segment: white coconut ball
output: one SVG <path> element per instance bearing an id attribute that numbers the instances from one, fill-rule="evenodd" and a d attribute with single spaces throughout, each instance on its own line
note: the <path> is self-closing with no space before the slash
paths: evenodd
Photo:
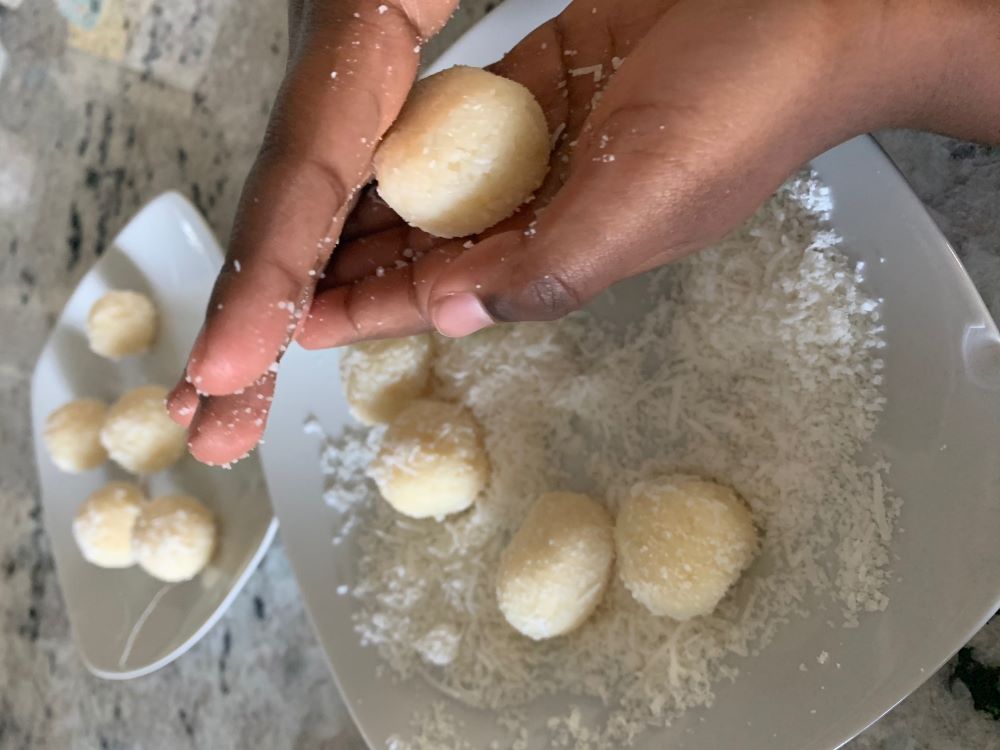
<path id="1" fill-rule="evenodd" d="M 102 356 L 117 359 L 142 353 L 149 349 L 155 338 L 157 327 L 157 311 L 152 301 L 142 293 L 126 290 L 115 290 L 106 293 L 92 305 L 88 316 L 86 328 L 89 345 L 92 351 Z"/>
<path id="2" fill-rule="evenodd" d="M 472 415 L 460 405 L 419 398 L 408 406 L 388 425 L 379 451 L 368 470 L 384 498 L 400 513 L 415 518 L 441 518 L 468 508 L 485 486 L 489 475 L 489 462 L 479 436 L 479 427 Z"/>
<path id="3" fill-rule="evenodd" d="M 615 532 L 621 579 L 633 596 L 653 614 L 683 620 L 711 613 L 753 558 L 757 549 L 757 534 L 749 508 L 730 488 L 692 476 L 674 475 L 635 485 L 619 511 Z"/>
<path id="4" fill-rule="evenodd" d="M 69 402 L 50 414 L 46 420 L 43 437 L 47 449 L 54 464 L 63 471 L 74 473 L 82 472 L 96 467 L 107 460 L 107 453 L 100 440 L 100 433 L 106 417 L 107 407 L 105 403 L 95 399 L 85 398 Z"/>
<path id="5" fill-rule="evenodd" d="M 614 554 L 613 521 L 603 506 L 588 496 L 567 492 L 553 492 L 541 495 L 533 505 L 501 557 L 497 577 L 496 591 L 499 607 L 505 618 L 516 630 L 533 639 L 540 640 L 568 633 L 582 624 L 598 606 L 608 585 Z"/>
<path id="6" fill-rule="evenodd" d="M 135 483 L 118 481 L 106 485 L 89 496 L 78 509 L 72 528 L 72 533 L 83 556 L 89 563 L 106 568 L 126 568 L 136 563 L 133 548 L 133 530 L 146 498 L 142 491 Z"/>
<path id="7" fill-rule="evenodd" d="M 133 542 L 137 562 L 148 573 L 158 579 L 168 582 L 177 582 L 191 579 L 203 570 L 211 558 L 216 546 L 216 524 L 212 514 L 198 499 L 182 494 L 160 496 L 145 506 L 136 523 Z"/>
<path id="8" fill-rule="evenodd" d="M 405 338 L 370 341 L 346 347 L 340 358 L 340 374 L 346 398 L 351 412 L 359 421 L 369 425 L 391 421 L 409 402 L 426 392 L 429 379 L 433 349 L 431 335 L 424 334 Z"/>
<path id="9" fill-rule="evenodd" d="M 158 385 L 147 385 L 132 390 L 123 395 L 108 411 L 100 437 L 101 442 L 111 458 L 123 468 L 134 474 L 147 474 L 163 470 L 174 464 L 186 450 L 186 431 L 169 418 L 165 405 L 167 389 Z"/>
<path id="10" fill-rule="evenodd" d="M 478 68 L 456 66 L 418 82 L 373 159 L 379 195 L 408 223 L 434 235 L 447 238 L 476 234 L 509 216 L 540 187 L 548 168 L 550 140 L 544 113 L 530 91 L 520 84 Z"/>

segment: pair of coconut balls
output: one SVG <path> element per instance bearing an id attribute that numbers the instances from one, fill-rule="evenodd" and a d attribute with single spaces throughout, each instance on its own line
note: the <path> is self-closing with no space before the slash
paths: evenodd
<path id="1" fill-rule="evenodd" d="M 109 458 L 128 472 L 139 475 L 151 474 L 170 468 L 186 451 L 186 431 L 170 419 L 165 407 L 167 389 L 159 385 L 147 385 L 130 390 L 110 406 L 98 399 L 86 398 L 71 401 L 50 414 L 45 423 L 44 440 L 52 461 L 60 470 L 70 473 L 79 473 L 99 467 Z"/>
<path id="2" fill-rule="evenodd" d="M 682 621 L 711 613 L 752 560 L 757 548 L 757 535 L 749 508 L 730 488 L 697 477 L 676 475 L 634 485 L 614 521 L 605 507 L 587 495 L 565 492 L 545 493 L 535 502 L 501 556 L 496 587 L 498 605 L 506 620 L 517 630 L 535 641 L 563 635 L 577 628 L 596 610 L 610 582 L 614 559 L 618 558 L 618 574 L 630 594 L 652 614 Z"/>
<path id="3" fill-rule="evenodd" d="M 149 501 L 137 483 L 118 481 L 106 485 L 89 496 L 80 507 L 72 527 L 74 537 L 84 558 L 92 564 L 106 568 L 126 568 L 136 564 L 152 576 L 166 582 L 178 582 L 191 579 L 203 570 L 210 560 L 216 545 L 216 523 L 212 514 L 199 500 L 184 494 L 165 495 Z"/>
<path id="4" fill-rule="evenodd" d="M 396 511 L 413 518 L 442 518 L 469 508 L 488 482 L 489 461 L 481 440 L 479 425 L 471 413 L 461 405 L 429 398 L 434 343 L 431 336 L 425 334 L 406 338 L 366 342 L 345 348 L 340 363 L 342 384 L 350 410 L 358 420 L 368 425 L 387 424 L 378 453 L 367 470 L 382 495 Z"/>

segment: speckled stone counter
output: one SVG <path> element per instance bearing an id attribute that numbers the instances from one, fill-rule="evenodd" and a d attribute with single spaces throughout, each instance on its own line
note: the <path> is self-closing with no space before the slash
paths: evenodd
<path id="1" fill-rule="evenodd" d="M 0 748 L 291 748 L 360 749 L 365 747 L 347 716 L 307 622 L 292 574 L 279 544 L 273 548 L 228 613 L 201 643 L 176 663 L 151 676 L 122 684 L 92 678 L 76 656 L 41 521 L 30 441 L 28 403 L 30 372 L 48 329 L 79 277 L 138 206 L 164 189 L 178 189 L 191 196 L 220 236 L 226 236 L 242 181 L 255 152 L 285 57 L 285 12 L 282 0 L 92 0 L 29 0 L 0 2 L 0 381 Z M 921 134 L 890 132 L 879 137 L 956 247 L 995 316 L 1000 312 L 1000 151 Z M 1000 618 L 995 618 L 965 650 L 905 702 L 850 746 L 861 750 L 1000 749 Z M 469 1 L 428 52 L 433 54 L 492 6 L 491 2 Z"/>

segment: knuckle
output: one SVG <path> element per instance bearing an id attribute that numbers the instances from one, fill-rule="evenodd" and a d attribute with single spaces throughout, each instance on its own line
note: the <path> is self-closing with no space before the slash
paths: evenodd
<path id="1" fill-rule="evenodd" d="M 308 198 L 321 189 L 330 196 L 329 203 L 339 208 L 347 203 L 358 190 L 364 174 L 352 179 L 346 174 L 342 164 L 332 155 L 316 149 L 313 143 L 307 140 L 303 141 L 302 134 L 283 124 L 281 116 L 276 115 L 269 124 L 259 151 L 248 182 L 280 188 L 285 194 Z"/>
<path id="2" fill-rule="evenodd" d="M 495 320 L 506 322 L 554 320 L 564 316 L 580 308 L 580 296 L 570 282 L 559 274 L 547 273 L 540 276 L 528 279 L 523 284 L 515 284 L 509 295 L 499 296 L 492 296 L 484 300 L 487 310 Z"/>
<path id="3" fill-rule="evenodd" d="M 269 253 L 258 256 L 262 266 L 269 268 L 271 273 L 281 278 L 284 286 L 293 294 L 302 286 L 305 276 L 304 271 L 280 254 Z"/>
<path id="4" fill-rule="evenodd" d="M 307 154 L 293 167 L 289 178 L 300 194 L 307 195 L 318 186 L 322 186 L 331 198 L 330 204 L 339 208 L 347 204 L 356 190 L 348 187 L 348 180 L 335 163 L 331 163 L 320 155 L 314 154 Z"/>
<path id="5" fill-rule="evenodd" d="M 360 284 L 353 284 L 346 287 L 347 291 L 343 306 L 343 316 L 356 338 L 361 338 L 364 333 L 364 327 L 359 317 L 359 313 L 362 303 L 362 299 L 359 294 L 360 288 Z"/>

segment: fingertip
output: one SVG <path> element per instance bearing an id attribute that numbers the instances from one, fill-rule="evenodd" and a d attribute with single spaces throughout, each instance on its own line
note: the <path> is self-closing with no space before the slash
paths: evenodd
<path id="1" fill-rule="evenodd" d="M 208 319 L 202 328 L 192 347 L 186 368 L 186 379 L 196 392 L 211 395 L 223 395 L 243 386 L 239 384 L 233 385 L 234 381 L 238 380 L 232 370 L 234 360 L 229 357 L 221 356 L 217 349 L 211 351 L 208 345 L 209 329 L 212 319 Z"/>
<path id="2" fill-rule="evenodd" d="M 234 430 L 204 429 L 197 429 L 189 436 L 188 449 L 192 456 L 202 463 L 211 466 L 221 466 L 226 467 L 247 457 L 258 443 L 263 433 L 263 428 L 258 429 L 242 427 Z"/>
<path id="3" fill-rule="evenodd" d="M 244 350 L 239 349 L 228 354 L 223 354 L 220 347 L 212 356 L 197 360 L 190 359 L 187 369 L 187 380 L 198 393 L 211 396 L 222 396 L 233 393 L 253 383 L 260 375 L 261 371 L 257 361 L 247 361 Z"/>
<path id="4" fill-rule="evenodd" d="M 187 379 L 199 394 L 211 396 L 225 396 L 237 393 L 256 384 L 263 374 L 267 373 L 278 359 L 284 347 L 284 343 L 274 343 L 275 335 L 264 336 L 251 327 L 244 327 L 238 336 L 223 332 L 213 336 L 211 331 L 207 331 L 205 339 L 211 343 L 204 347 L 204 355 L 190 358 L 187 368 Z M 285 326 L 285 341 L 290 341 L 300 321 L 292 319 Z"/>
<path id="5" fill-rule="evenodd" d="M 188 379 L 201 395 L 220 396 L 237 393 L 252 386 L 269 371 L 296 334 L 308 310 L 311 290 L 292 290 L 289 284 L 279 283 L 259 272 L 255 273 L 248 262 L 241 275 L 240 284 L 261 276 L 259 284 L 250 284 L 239 289 L 229 287 L 227 301 L 211 312 L 192 350 L 186 370 Z"/>
<path id="6" fill-rule="evenodd" d="M 182 379 L 167 395 L 165 404 L 169 417 L 179 425 L 186 428 L 190 425 L 197 411 L 199 398 L 194 386 Z"/>
<path id="7" fill-rule="evenodd" d="M 189 428 L 188 450 L 197 460 L 209 465 L 227 465 L 246 457 L 258 443 L 265 429 L 274 386 L 274 376 L 270 375 L 261 384 L 236 395 L 204 398 Z"/>

